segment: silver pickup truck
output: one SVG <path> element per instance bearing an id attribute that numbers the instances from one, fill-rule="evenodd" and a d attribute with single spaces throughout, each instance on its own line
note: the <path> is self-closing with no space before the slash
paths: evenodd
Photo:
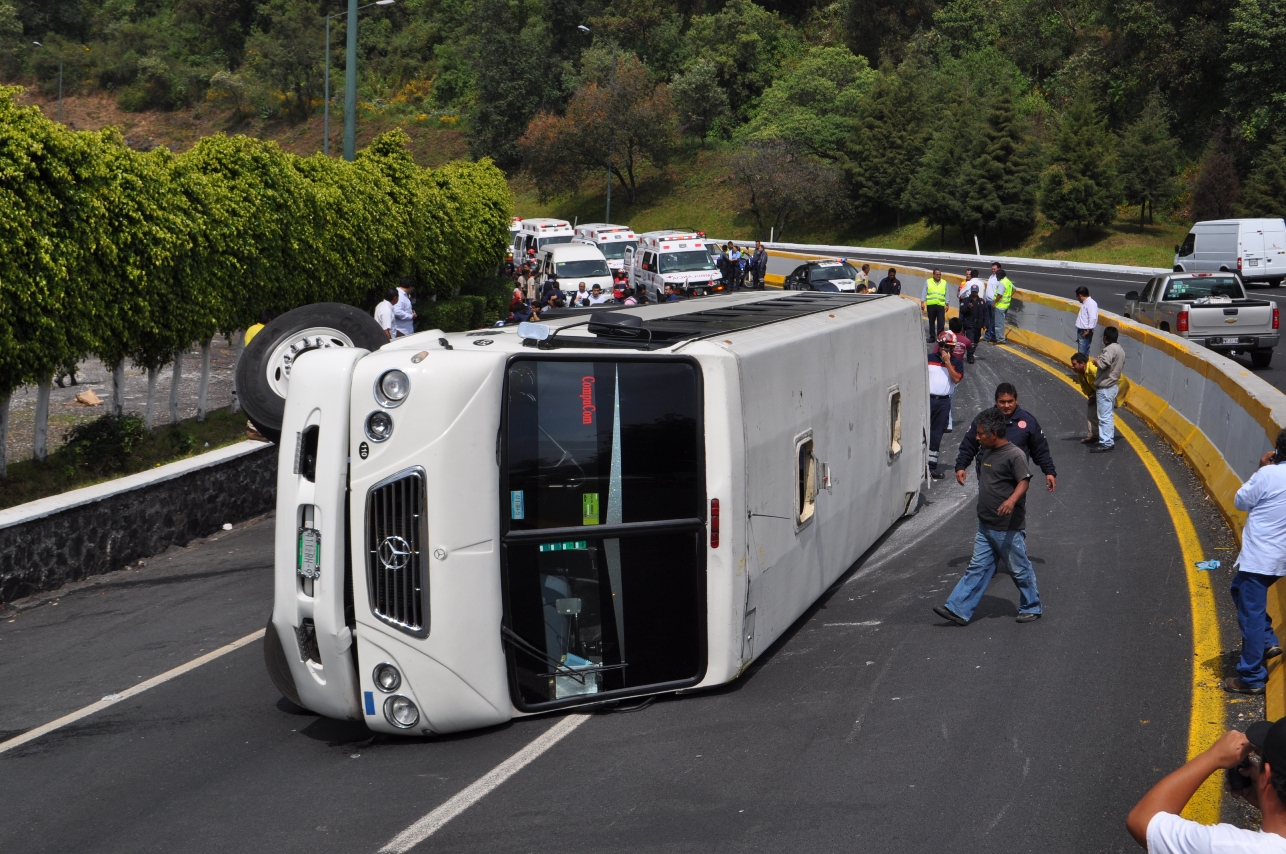
<path id="1" fill-rule="evenodd" d="M 1249 354 L 1255 368 L 1268 368 L 1279 337 L 1279 315 L 1275 303 L 1269 300 L 1248 299 L 1240 277 L 1230 273 L 1176 273 L 1151 278 L 1142 292 L 1131 291 L 1126 294 L 1125 316 L 1221 352 Z"/>

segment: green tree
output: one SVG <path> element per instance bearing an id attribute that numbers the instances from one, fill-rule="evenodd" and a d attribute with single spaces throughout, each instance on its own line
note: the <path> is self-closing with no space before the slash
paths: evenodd
<path id="1" fill-rule="evenodd" d="M 716 67 L 709 59 L 701 58 L 692 63 L 683 73 L 676 76 L 669 87 L 675 104 L 680 130 L 698 136 L 704 145 L 706 137 L 730 116 L 729 104 L 727 94 L 719 84 Z"/>
<path id="2" fill-rule="evenodd" d="M 324 41 L 324 19 L 318 14 L 316 5 L 304 0 L 269 0 L 258 12 L 260 27 L 246 41 L 246 64 L 254 75 L 266 85 L 267 97 L 260 106 L 277 113 L 274 95 L 283 96 L 280 111 L 299 121 L 312 111 L 312 100 L 321 96 L 324 55 L 318 48 Z"/>
<path id="3" fill-rule="evenodd" d="M 929 143 L 903 195 L 902 206 L 910 215 L 922 217 L 927 223 L 940 228 L 940 246 L 945 244 L 945 227 L 962 225 L 969 183 L 968 176 L 982 136 L 981 123 L 975 118 L 977 111 L 975 99 L 963 98 L 934 127 Z"/>
<path id="4" fill-rule="evenodd" d="M 1242 199 L 1242 190 L 1235 162 L 1217 133 L 1207 147 L 1189 200 L 1189 217 L 1195 221 L 1226 219 L 1235 216 Z"/>
<path id="5" fill-rule="evenodd" d="M 1237 0 L 1228 24 L 1227 45 L 1224 56 L 1227 63 L 1227 100 L 1230 111 L 1245 123 L 1253 136 L 1270 128 L 1281 128 L 1286 122 L 1286 39 L 1286 0 Z"/>
<path id="6" fill-rule="evenodd" d="M 770 83 L 786 57 L 796 54 L 800 47 L 798 34 L 776 14 L 767 11 L 750 0 L 729 0 L 718 13 L 692 17 L 687 37 L 691 56 L 707 59 L 714 63 L 720 84 L 727 93 L 730 107 L 735 117 L 743 121 L 748 118 L 757 99 Z"/>
<path id="7" fill-rule="evenodd" d="M 1045 215 L 1061 227 L 1071 227 L 1076 241 L 1087 226 L 1109 225 L 1115 217 L 1115 205 L 1119 197 L 1119 185 L 1116 168 L 1115 141 L 1088 91 L 1083 88 L 1072 101 L 1058 123 L 1047 167 L 1041 182 L 1041 205 Z"/>
<path id="8" fill-rule="evenodd" d="M 749 142 L 735 153 L 730 162 L 732 176 L 745 194 L 745 204 L 756 219 L 759 239 L 784 239 L 787 225 L 801 214 L 824 216 L 843 212 L 847 207 L 843 191 L 843 173 L 838 167 L 822 162 L 783 140 Z"/>
<path id="9" fill-rule="evenodd" d="M 1246 185 L 1243 201 L 1245 215 L 1253 217 L 1281 217 L 1286 215 L 1286 135 L 1279 134 L 1260 155 Z"/>
<path id="10" fill-rule="evenodd" d="M 814 47 L 779 76 L 764 93 L 752 118 L 739 134 L 744 139 L 784 139 L 812 154 L 831 160 L 838 159 L 855 130 L 865 95 L 869 92 L 879 74 L 870 68 L 865 58 L 855 55 L 845 47 Z"/>
<path id="11" fill-rule="evenodd" d="M 888 70 L 881 72 L 864 99 L 859 113 L 857 129 L 849 143 L 847 154 L 856 207 L 878 218 L 893 217 L 900 228 L 904 194 L 918 168 L 930 134 L 930 128 L 926 122 L 927 90 L 923 74 L 912 69 L 895 72 Z"/>
<path id="12" fill-rule="evenodd" d="M 1139 118 L 1127 128 L 1120 145 L 1120 168 L 1124 198 L 1128 201 L 1140 205 L 1140 228 L 1144 226 L 1144 212 L 1152 213 L 1155 201 L 1174 194 L 1174 177 L 1179 155 L 1177 141 L 1170 136 L 1167 117 L 1159 96 L 1153 93 Z"/>
<path id="13" fill-rule="evenodd" d="M 938 4 L 935 0 L 847 0 L 844 12 L 844 21 L 849 45 L 854 52 L 878 62 L 882 60 L 897 62 L 903 58 L 908 43 L 918 30 L 929 28 Z"/>
<path id="14" fill-rule="evenodd" d="M 1003 247 L 1006 233 L 1017 235 L 1030 230 L 1035 221 L 1038 160 L 1027 123 L 1017 116 L 1010 96 L 1002 93 L 990 108 L 981 135 L 978 153 L 962 172 L 958 183 L 962 200 L 961 223 L 963 230 L 982 231 L 985 238 L 988 228 L 995 227 L 999 244 Z"/>

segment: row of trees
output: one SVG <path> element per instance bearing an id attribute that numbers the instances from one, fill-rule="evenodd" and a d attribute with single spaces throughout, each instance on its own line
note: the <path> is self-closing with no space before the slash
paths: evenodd
<path id="1" fill-rule="evenodd" d="M 381 291 L 402 277 L 412 277 L 430 298 L 451 297 L 463 285 L 490 274 L 502 258 L 512 202 L 504 176 L 487 161 L 421 169 L 412 162 L 401 130 L 380 136 L 351 163 L 318 156 L 303 158 L 283 152 L 276 144 L 243 137 L 210 136 L 180 156 L 161 149 L 142 154 L 128 149 L 116 131 L 75 132 L 45 118 L 37 108 L 16 105 L 17 88 L 0 89 L 0 246 L 0 413 L 7 420 L 9 394 L 22 385 L 47 385 L 54 373 L 92 353 L 114 368 L 129 361 L 154 373 L 193 343 L 245 328 L 265 310 L 280 313 L 306 303 L 325 301 L 372 305 Z"/>

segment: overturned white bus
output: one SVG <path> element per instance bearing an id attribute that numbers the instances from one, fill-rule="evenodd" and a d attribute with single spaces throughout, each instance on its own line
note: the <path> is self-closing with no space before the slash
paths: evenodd
<path id="1" fill-rule="evenodd" d="M 928 401 L 922 331 L 916 305 L 893 297 L 761 292 L 665 305 L 569 315 L 538 327 L 493 329 L 459 334 L 421 333 L 368 353 L 357 334 L 319 333 L 316 316 L 305 319 L 314 341 L 292 344 L 289 313 L 264 330 L 253 369 L 281 385 L 282 368 L 262 354 L 286 352 L 289 389 L 280 421 L 264 427 L 280 433 L 274 609 L 264 648 L 275 684 L 291 701 L 325 716 L 362 720 L 380 733 L 445 733 L 501 723 L 515 716 L 727 683 L 744 670 L 901 516 L 914 511 L 926 466 Z"/>

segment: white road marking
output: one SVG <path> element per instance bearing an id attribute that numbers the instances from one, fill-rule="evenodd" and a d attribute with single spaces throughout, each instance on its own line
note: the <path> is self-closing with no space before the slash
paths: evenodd
<path id="1" fill-rule="evenodd" d="M 379 850 L 379 854 L 403 854 L 436 832 L 458 815 L 480 800 L 545 752 L 589 719 L 589 715 L 573 714 L 565 718 L 469 786 L 424 816 L 394 838 Z"/>
<path id="2" fill-rule="evenodd" d="M 823 627 L 868 627 L 881 625 L 882 621 L 878 620 L 869 620 L 871 621 L 853 622 L 844 622 L 824 623 Z"/>
<path id="3" fill-rule="evenodd" d="M 236 650 L 263 637 L 266 630 L 260 629 L 227 645 L 212 651 L 164 673 L 149 679 L 119 693 L 109 694 L 98 701 L 72 713 L 0 743 L 0 753 L 13 749 L 69 724 L 73 723 L 115 704 L 144 692 Z"/>

